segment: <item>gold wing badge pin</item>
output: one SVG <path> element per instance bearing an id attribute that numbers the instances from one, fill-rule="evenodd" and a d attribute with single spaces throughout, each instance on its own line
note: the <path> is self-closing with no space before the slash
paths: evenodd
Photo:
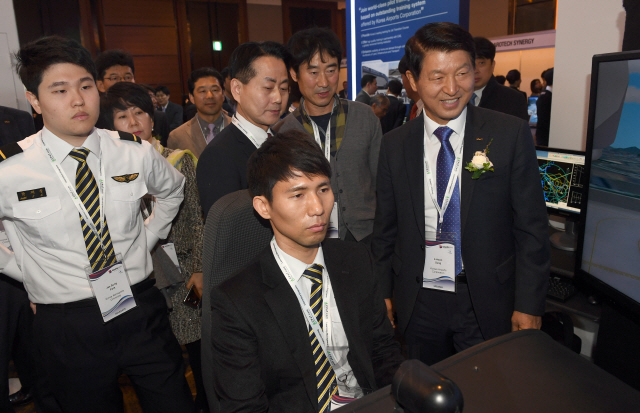
<path id="1" fill-rule="evenodd" d="M 135 180 L 139 175 L 139 173 L 135 173 L 133 174 L 127 174 L 119 176 L 113 176 L 112 179 L 118 182 L 124 183 L 128 183 Z"/>

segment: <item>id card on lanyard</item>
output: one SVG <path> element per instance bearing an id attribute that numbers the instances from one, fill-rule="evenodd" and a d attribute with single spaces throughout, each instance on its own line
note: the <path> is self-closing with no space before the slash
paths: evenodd
<path id="1" fill-rule="evenodd" d="M 338 210 L 338 202 L 335 200 L 332 211 L 330 215 L 329 224 L 327 233 L 326 238 L 339 238 Z M 331 122 L 330 120 L 325 134 L 325 138 L 324 153 L 326 158 L 330 163 L 330 142 Z M 314 121 L 310 119 L 314 132 L 314 137 L 319 146 L 322 148 L 322 142 L 320 133 L 319 128 Z"/>
<path id="2" fill-rule="evenodd" d="M 423 288 L 452 292 L 456 292 L 455 273 L 455 247 L 457 234 L 442 232 L 443 218 L 456 185 L 458 185 L 458 178 L 462 165 L 462 159 L 464 140 L 462 140 L 456 156 L 443 199 L 441 207 L 438 203 L 435 187 L 435 178 L 430 168 L 425 150 L 424 157 L 425 176 L 424 183 L 424 193 L 429 193 L 434 206 L 438 213 L 438 219 L 436 232 L 425 232 L 425 260 L 423 270 Z"/>
<path id="3" fill-rule="evenodd" d="M 296 281 L 297 277 L 295 277 L 284 259 L 279 253 L 274 236 L 271 241 L 271 246 L 272 252 L 281 270 L 296 296 L 299 302 L 300 307 L 307 322 L 312 329 L 322 349 L 335 372 L 337 366 L 337 362 L 333 353 L 328 349 L 328 345 L 331 341 L 332 327 L 331 321 L 330 302 L 332 291 L 329 277 L 323 277 L 322 288 L 323 306 L 322 304 L 324 330 L 321 328 L 315 315 L 309 304 L 309 300 L 301 291 Z"/>
<path id="4" fill-rule="evenodd" d="M 106 267 L 98 271 L 93 272 L 90 266 L 85 268 L 85 272 L 94 296 L 97 300 L 104 323 L 113 319 L 136 307 L 136 302 L 130 286 L 130 281 L 123 262 L 121 254 L 117 254 L 115 264 Z"/>
<path id="5" fill-rule="evenodd" d="M 235 114 L 232 118 L 232 122 L 249 140 L 253 143 L 256 148 L 260 148 L 260 145 L 252 134 L 245 128 L 241 125 Z"/>
<path id="6" fill-rule="evenodd" d="M 129 279 L 123 264 L 122 256 L 116 253 L 116 263 L 95 272 L 89 266 L 85 268 L 86 275 L 95 297 L 98 302 L 104 323 L 135 307 L 136 305 L 131 288 Z M 81 216 L 100 244 L 103 254 L 107 253 L 107 249 L 103 241 L 105 200 L 104 165 L 101 159 L 101 151 L 99 157 L 99 175 L 96 179 L 99 193 L 100 211 L 99 223 L 100 231 L 96 227 L 85 206 L 76 191 L 75 185 L 71 183 L 62 168 L 60 160 L 56 159 L 52 152 L 40 135 L 41 142 L 56 174 Z M 114 304 L 112 300 L 122 298 L 121 302 Z M 113 290 L 105 288 L 113 283 Z M 94 289 L 94 282 L 98 283 Z"/>

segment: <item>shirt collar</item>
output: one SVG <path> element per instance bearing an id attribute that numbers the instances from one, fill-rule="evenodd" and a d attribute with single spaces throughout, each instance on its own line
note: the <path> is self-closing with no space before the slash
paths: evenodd
<path id="1" fill-rule="evenodd" d="M 436 129 L 441 126 L 446 126 L 452 129 L 456 135 L 461 136 L 464 131 L 464 127 L 466 122 L 466 114 L 467 110 L 466 105 L 461 114 L 456 118 L 451 120 L 445 125 L 441 125 L 432 120 L 427 116 L 426 112 L 424 112 L 424 116 L 425 130 L 429 139 L 438 139 L 434 134 Z"/>
<path id="2" fill-rule="evenodd" d="M 59 138 L 45 127 L 42 128 L 42 138 L 50 149 L 54 156 L 54 158 L 64 161 L 74 147 L 65 141 Z M 100 139 L 95 126 L 92 131 L 83 144 L 82 147 L 86 148 L 99 159 L 100 153 Z"/>
<path id="3" fill-rule="evenodd" d="M 485 85 L 485 86 L 473 92 L 476 94 L 478 101 L 478 102 L 476 102 L 475 106 L 478 106 L 479 104 L 480 99 L 481 100 L 483 92 L 485 89 L 487 85 Z"/>
<path id="4" fill-rule="evenodd" d="M 267 138 L 267 134 L 269 133 L 273 134 L 270 128 L 266 131 L 261 128 L 250 122 L 239 113 L 237 111 L 235 115 L 240 124 L 250 133 L 251 133 L 256 140 L 261 145 Z"/>
<path id="5" fill-rule="evenodd" d="M 546 90 L 550 91 L 551 93 L 553 88 L 552 87 L 552 86 L 547 85 L 549 86 L 546 87 Z"/>
<path id="6" fill-rule="evenodd" d="M 276 240 L 276 248 L 281 255 L 291 271 L 296 280 L 297 283 L 302 276 L 304 271 L 309 268 L 314 264 L 319 264 L 324 268 L 323 275 L 326 275 L 326 267 L 323 254 L 322 246 L 320 245 L 316 256 L 312 264 L 307 264 L 291 256 L 286 253 L 281 249 Z"/>
<path id="7" fill-rule="evenodd" d="M 219 116 L 214 122 L 214 129 L 221 129 L 223 126 L 223 117 L 222 111 Z M 209 124 L 199 116 L 197 116 L 197 118 L 203 130 L 207 127 L 208 130 Z"/>

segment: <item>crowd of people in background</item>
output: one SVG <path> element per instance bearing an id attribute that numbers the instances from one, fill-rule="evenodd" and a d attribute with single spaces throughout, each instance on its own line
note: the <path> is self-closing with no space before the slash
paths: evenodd
<path id="1" fill-rule="evenodd" d="M 285 45 L 273 41 L 243 43 L 234 50 L 226 68 L 198 67 L 188 75 L 186 96 L 163 85 L 136 84 L 134 59 L 126 50 L 104 50 L 94 60 L 76 41 L 53 36 L 25 45 L 17 54 L 18 70 L 33 108 L 42 121 L 37 133 L 30 115 L 6 109 L 19 129 L 0 130 L 0 219 L 14 252 L 0 246 L 0 270 L 9 276 L 14 302 L 0 298 L 0 303 L 12 307 L 12 325 L 34 325 L 35 337 L 24 338 L 12 354 L 17 366 L 37 365 L 38 369 L 21 368 L 22 402 L 35 395 L 37 408 L 42 412 L 123 411 L 117 380 L 122 372 L 131 378 L 143 409 L 150 412 L 257 411 L 327 411 L 338 393 L 345 403 L 388 384 L 404 356 L 431 364 L 485 340 L 513 330 L 540 327 L 549 258 L 545 211 L 537 173 L 527 98 L 518 69 L 495 77 L 496 49 L 492 42 L 449 23 L 430 23 L 409 39 L 395 77 L 380 87 L 376 76 L 363 74 L 357 93 L 349 93 L 347 81 L 340 82 L 341 44 L 330 29 L 312 28 L 296 32 Z M 270 247 L 238 275 L 211 291 L 203 290 L 204 225 L 217 201 L 229 194 L 249 189 L 256 213 L 270 225 L 275 235 Z M 137 308 L 104 323 L 87 280 L 124 259 Z M 450 268 L 455 295 L 424 287 L 423 269 L 436 233 L 446 233 L 456 252 Z M 554 68 L 531 82 L 531 97 L 537 97 L 537 144 L 548 145 Z M 456 154 L 468 162 L 491 145 L 491 170 L 475 183 L 474 207 L 470 209 L 472 175 L 453 166 Z M 212 343 L 202 342 L 202 310 L 185 304 L 191 294 L 212 294 Z M 186 347 L 196 387 L 195 401 L 187 387 L 180 346 Z M 202 364 L 201 347 L 212 348 L 213 364 Z M 204 382 L 202 368 L 214 370 L 214 382 Z M 32 341 L 34 348 L 26 357 L 16 352 Z M 393 328 L 404 338 L 403 356 Z M 299 307 L 317 318 L 303 319 Z"/>

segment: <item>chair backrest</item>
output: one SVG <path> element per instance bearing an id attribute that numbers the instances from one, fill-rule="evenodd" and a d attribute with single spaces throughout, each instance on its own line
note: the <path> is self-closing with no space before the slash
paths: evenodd
<path id="1" fill-rule="evenodd" d="M 258 216 L 253 207 L 252 198 L 247 190 L 242 190 L 227 195 L 219 199 L 211 208 L 208 214 L 204 230 L 203 255 L 203 275 L 204 281 L 202 303 L 202 334 L 201 349 L 203 382 L 206 390 L 211 412 L 220 411 L 213 387 L 212 355 L 211 340 L 211 302 L 210 293 L 212 289 L 243 268 L 261 252 L 269 243 L 273 234 L 269 222 Z"/>

